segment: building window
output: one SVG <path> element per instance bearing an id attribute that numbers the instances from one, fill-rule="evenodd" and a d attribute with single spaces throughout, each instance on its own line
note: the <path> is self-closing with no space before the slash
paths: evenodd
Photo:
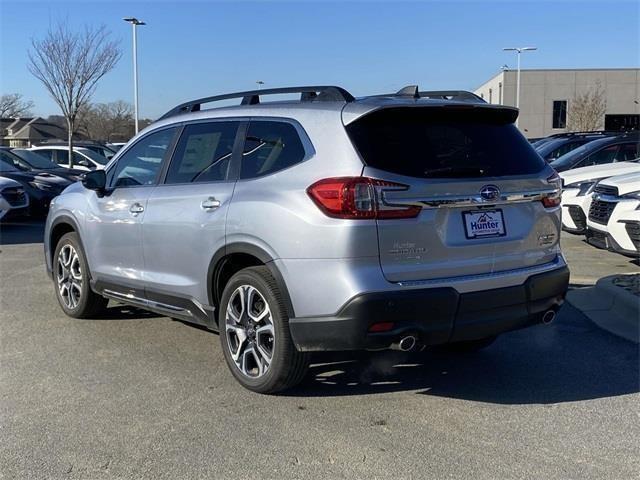
<path id="1" fill-rule="evenodd" d="M 559 100 L 557 101 L 553 101 L 553 109 L 552 124 L 552 128 L 557 129 L 562 129 L 566 128 L 567 110 L 567 100 Z"/>
<path id="2" fill-rule="evenodd" d="M 489 92 L 489 103 L 493 103 L 492 100 L 492 90 L 490 87 Z"/>

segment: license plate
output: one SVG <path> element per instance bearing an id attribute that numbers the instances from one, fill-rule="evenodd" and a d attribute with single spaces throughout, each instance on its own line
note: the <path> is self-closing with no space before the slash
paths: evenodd
<path id="1" fill-rule="evenodd" d="M 481 211 L 463 212 L 463 216 L 466 238 L 471 239 L 487 237 L 504 236 L 506 233 L 502 210 L 483 210 Z"/>

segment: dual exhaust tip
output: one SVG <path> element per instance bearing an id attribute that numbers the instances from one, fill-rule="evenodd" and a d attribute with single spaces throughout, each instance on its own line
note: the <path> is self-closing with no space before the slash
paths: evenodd
<path id="1" fill-rule="evenodd" d="M 415 350 L 417 346 L 417 340 L 415 336 L 410 335 L 402 338 L 396 343 L 392 344 L 391 348 L 394 350 L 398 350 L 400 351 L 407 352 Z"/>
<path id="2" fill-rule="evenodd" d="M 418 345 L 417 339 L 414 335 L 410 335 L 402 338 L 396 343 L 392 344 L 391 349 L 405 352 L 409 352 L 415 350 Z M 543 314 L 542 319 L 542 323 L 547 325 L 552 323 L 556 319 L 556 314 L 555 310 L 548 310 Z"/>

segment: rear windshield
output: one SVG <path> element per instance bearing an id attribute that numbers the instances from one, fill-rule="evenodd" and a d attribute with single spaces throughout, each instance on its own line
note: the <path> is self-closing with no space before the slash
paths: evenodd
<path id="1" fill-rule="evenodd" d="M 350 136 L 366 165 L 400 175 L 425 178 L 450 178 L 481 177 L 532 174 L 544 169 L 545 163 L 529 143 L 508 118 L 497 110 L 432 108 L 399 108 L 380 110 L 367 115 L 346 127 Z"/>

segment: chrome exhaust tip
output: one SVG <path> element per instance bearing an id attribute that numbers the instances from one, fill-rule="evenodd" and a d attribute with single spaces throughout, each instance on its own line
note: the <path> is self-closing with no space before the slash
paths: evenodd
<path id="1" fill-rule="evenodd" d="M 416 346 L 417 342 L 415 337 L 413 336 L 409 336 L 402 338 L 398 343 L 398 348 L 400 351 L 407 352 L 413 350 Z"/>
<path id="2" fill-rule="evenodd" d="M 542 321 L 543 324 L 547 324 L 547 325 L 553 322 L 556 316 L 556 312 L 553 310 L 549 310 L 543 314 Z"/>

